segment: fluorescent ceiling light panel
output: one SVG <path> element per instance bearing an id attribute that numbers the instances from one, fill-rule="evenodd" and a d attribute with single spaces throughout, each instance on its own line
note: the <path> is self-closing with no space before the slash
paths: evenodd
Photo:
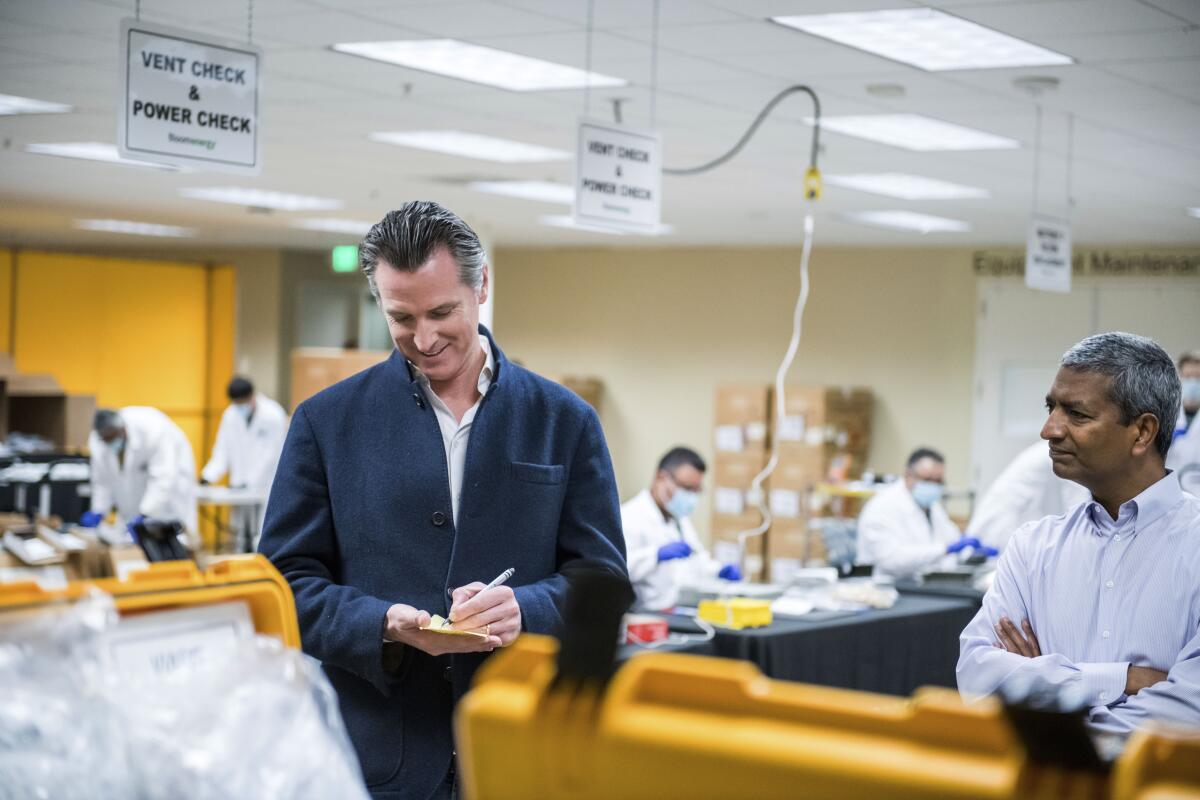
<path id="1" fill-rule="evenodd" d="M 109 219 L 79 219 L 74 222 L 76 228 L 94 231 L 158 237 L 170 237 L 183 238 L 195 236 L 196 231 L 190 228 L 168 225 L 153 224 L 129 220 Z"/>
<path id="2" fill-rule="evenodd" d="M 451 39 L 427 39 L 332 44 L 332 50 L 444 76 L 514 91 L 535 91 L 584 88 L 589 85 L 594 88 L 625 86 L 628 82 L 622 79 L 517 54 Z"/>
<path id="3" fill-rule="evenodd" d="M 297 220 L 291 223 L 292 227 L 318 231 L 341 233 L 363 236 L 373 227 L 374 223 L 367 221 L 339 218 L 314 218 Z"/>
<path id="4" fill-rule="evenodd" d="M 1200 207 L 1191 207 L 1187 209 L 1188 215 L 1193 217 L 1200 218 Z"/>
<path id="5" fill-rule="evenodd" d="M 504 163 L 531 163 L 570 160 L 574 155 L 566 151 L 478 134 L 453 130 L 436 131 L 377 132 L 369 134 L 369 139 L 374 141 L 476 159 Z"/>
<path id="6" fill-rule="evenodd" d="M 1073 58 L 950 14 L 927 8 L 911 8 L 878 11 L 771 17 L 772 21 L 816 36 L 929 71 L 985 69 L 1073 64 Z"/>
<path id="7" fill-rule="evenodd" d="M 62 143 L 36 143 L 25 145 L 25 151 L 30 153 L 88 160 L 176 172 L 185 171 L 175 166 L 121 157 L 115 145 L 98 142 L 66 142 Z"/>
<path id="8" fill-rule="evenodd" d="M 990 197 L 990 192 L 985 189 L 948 182 L 916 175 L 897 173 L 825 175 L 822 180 L 828 184 L 884 196 L 908 200 L 939 199 L 973 199 Z"/>
<path id="9" fill-rule="evenodd" d="M 917 114 L 891 114 L 821 117 L 822 131 L 832 131 L 851 136 L 915 151 L 963 151 L 1019 148 L 1020 143 L 1016 140 Z"/>
<path id="10" fill-rule="evenodd" d="M 25 97 L 0 94 L 0 115 L 35 114 L 60 113 L 67 113 L 73 110 L 72 106 L 65 104 L 43 101 Z"/>
<path id="11" fill-rule="evenodd" d="M 872 211 L 848 213 L 844 216 L 851 221 L 863 224 L 900 230 L 915 231 L 923 234 L 938 232 L 967 232 L 971 227 L 968 222 L 902 210 L 889 210 L 887 211 Z"/>
<path id="12" fill-rule="evenodd" d="M 537 219 L 540 225 L 615 235 L 625 235 L 629 233 L 651 236 L 667 235 L 674 232 L 674 227 L 668 224 L 660 224 L 655 231 L 645 231 L 621 230 L 583 223 L 579 223 L 570 215 L 542 215 Z"/>
<path id="13" fill-rule="evenodd" d="M 467 184 L 468 188 L 475 191 L 555 204 L 572 205 L 574 201 L 574 190 L 572 186 L 544 181 L 474 181 Z"/>
<path id="14" fill-rule="evenodd" d="M 180 189 L 180 195 L 189 198 L 259 208 L 267 208 L 286 211 L 298 211 L 331 210 L 341 208 L 342 202 L 335 199 L 237 187 L 189 187 Z"/>

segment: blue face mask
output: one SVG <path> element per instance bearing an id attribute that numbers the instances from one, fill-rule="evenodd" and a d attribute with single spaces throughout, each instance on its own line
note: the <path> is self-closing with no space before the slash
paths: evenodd
<path id="1" fill-rule="evenodd" d="M 123 451 L 125 444 L 125 437 L 119 437 L 106 443 L 114 454 L 119 456 Z"/>
<path id="2" fill-rule="evenodd" d="M 254 410 L 253 404 L 248 403 L 243 404 L 235 404 L 235 408 L 242 417 L 244 421 L 249 422 Z"/>
<path id="3" fill-rule="evenodd" d="M 673 517 L 677 519 L 682 519 L 690 516 L 695 510 L 698 499 L 698 493 L 692 491 L 677 487 L 672 496 L 666 505 L 666 510 Z"/>
<path id="4" fill-rule="evenodd" d="M 941 484 L 928 481 L 917 481 L 914 485 L 912 491 L 913 498 L 922 509 L 928 510 L 941 499 L 944 490 Z"/>
<path id="5" fill-rule="evenodd" d="M 1195 408 L 1200 405 L 1200 378 L 1185 378 L 1181 380 L 1182 396 L 1182 402 L 1185 407 Z"/>

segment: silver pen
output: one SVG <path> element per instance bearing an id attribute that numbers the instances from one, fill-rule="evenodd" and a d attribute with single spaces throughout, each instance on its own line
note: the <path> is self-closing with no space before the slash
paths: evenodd
<path id="1" fill-rule="evenodd" d="M 508 581 L 515 573 L 515 568 L 509 568 L 503 572 L 486 585 L 480 592 L 481 593 L 501 585 Z M 448 618 L 444 620 L 442 627 L 448 627 L 452 624 Z"/>

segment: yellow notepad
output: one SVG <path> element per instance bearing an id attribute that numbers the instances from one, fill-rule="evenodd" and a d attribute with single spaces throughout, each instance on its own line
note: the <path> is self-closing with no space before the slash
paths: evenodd
<path id="1" fill-rule="evenodd" d="M 432 615 L 430 625 L 420 628 L 420 630 L 449 635 L 470 636 L 487 639 L 489 635 L 482 631 L 456 629 L 448 626 L 444 627 L 446 620 L 439 615 Z"/>

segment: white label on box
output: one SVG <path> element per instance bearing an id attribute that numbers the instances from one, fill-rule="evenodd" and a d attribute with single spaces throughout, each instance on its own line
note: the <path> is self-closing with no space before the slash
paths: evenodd
<path id="1" fill-rule="evenodd" d="M 801 559 L 777 557 L 771 560 L 771 582 L 784 585 L 790 584 L 795 576 L 798 574 L 802 567 Z"/>
<path id="2" fill-rule="evenodd" d="M 741 426 L 737 425 L 722 425 L 715 428 L 715 445 L 717 450 L 728 452 L 741 452 L 744 448 L 743 430 Z"/>
<path id="3" fill-rule="evenodd" d="M 747 554 L 745 558 L 745 567 L 747 575 L 760 574 L 763 570 L 764 564 L 764 560 L 762 556 L 757 554 Z"/>
<path id="4" fill-rule="evenodd" d="M 806 424 L 805 416 L 801 415 L 795 415 L 791 416 L 786 416 L 781 420 L 778 433 L 778 437 L 780 441 L 788 441 L 799 442 L 804 440 Z"/>
<path id="5" fill-rule="evenodd" d="M 219 41 L 209 36 L 128 19 L 121 22 L 120 98 L 118 148 L 122 157 L 188 167 L 256 173 L 259 168 L 260 79 L 261 49 L 248 44 Z"/>
<path id="6" fill-rule="evenodd" d="M 579 127 L 574 208 L 574 218 L 577 224 L 644 233 L 657 233 L 660 226 L 662 168 L 661 137 L 656 131 L 643 131 L 607 122 L 581 120 Z"/>
<path id="7" fill-rule="evenodd" d="M 796 518 L 800 516 L 801 506 L 801 495 L 799 491 L 787 489 L 771 489 L 770 494 L 769 506 L 773 515 L 777 517 Z"/>
<path id="8" fill-rule="evenodd" d="M 68 583 L 65 572 L 61 566 L 42 566 L 40 567 L 6 567 L 0 568 L 0 583 L 14 583 L 30 581 L 36 582 L 42 589 L 49 590 L 65 589 Z"/>
<path id="9" fill-rule="evenodd" d="M 825 433 L 823 427 L 815 427 L 807 429 L 804 435 L 804 439 L 805 443 L 811 446 L 818 446 L 823 444 Z"/>
<path id="10" fill-rule="evenodd" d="M 848 433 L 842 429 L 836 432 L 835 443 L 839 448 L 844 448 L 848 444 L 849 438 Z"/>
<path id="11" fill-rule="evenodd" d="M 723 541 L 716 541 L 713 546 L 714 559 L 724 564 L 735 563 L 739 562 L 739 548 L 737 542 Z"/>
<path id="12" fill-rule="evenodd" d="M 149 561 L 132 558 L 118 561 L 114 566 L 117 578 L 124 581 L 129 575 L 140 570 L 148 569 L 149 565 Z"/>
<path id="13" fill-rule="evenodd" d="M 143 676 L 161 677 L 179 673 L 187 673 L 223 660 L 240 642 L 252 638 L 255 629 L 245 602 L 231 602 L 141 615 L 125 619 L 107 636 L 108 650 L 120 674 L 130 680 Z"/>
<path id="14" fill-rule="evenodd" d="M 752 442 L 763 442 L 766 438 L 766 425 L 762 422 L 752 422 L 745 425 L 745 436 L 747 441 Z"/>
<path id="15" fill-rule="evenodd" d="M 742 513 L 745 507 L 745 501 L 744 492 L 740 489 L 725 487 L 716 487 L 714 494 L 715 509 L 718 513 L 736 515 Z"/>

